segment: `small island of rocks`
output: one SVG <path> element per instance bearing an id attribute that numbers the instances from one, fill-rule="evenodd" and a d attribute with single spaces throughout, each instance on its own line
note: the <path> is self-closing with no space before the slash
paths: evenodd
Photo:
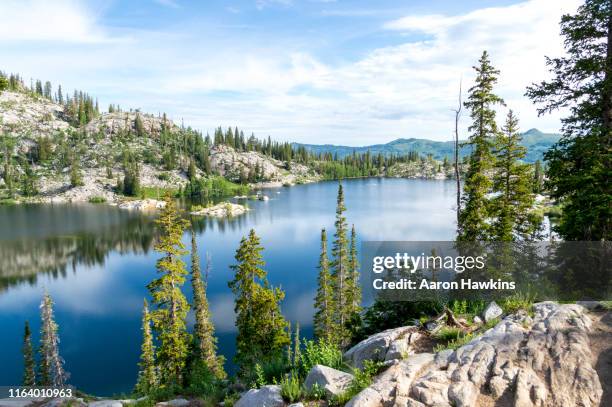
<path id="1" fill-rule="evenodd" d="M 243 205 L 227 202 L 223 202 L 210 207 L 202 208 L 197 208 L 196 210 L 192 210 L 196 208 L 192 208 L 191 215 L 202 216 L 221 217 L 232 217 L 241 215 L 247 212 L 248 208 Z"/>

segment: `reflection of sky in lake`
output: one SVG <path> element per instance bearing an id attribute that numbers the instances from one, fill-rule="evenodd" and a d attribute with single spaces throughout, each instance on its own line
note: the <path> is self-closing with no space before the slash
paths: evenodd
<path id="1" fill-rule="evenodd" d="M 20 382 L 22 365 L 20 352 L 24 319 L 29 320 L 38 340 L 38 306 L 44 288 L 48 289 L 56 303 L 57 319 L 60 325 L 61 349 L 67 368 L 72 374 L 71 382 L 86 391 L 106 395 L 130 390 L 136 377 L 140 343 L 140 316 L 142 301 L 146 294 L 145 284 L 155 277 L 156 254 L 129 251 L 123 242 L 123 250 L 109 249 L 101 256 L 103 263 L 75 261 L 74 268 L 71 262 L 63 275 L 39 274 L 35 280 L 27 277 L 13 279 L 0 294 L 0 325 L 2 332 L 0 339 L 0 385 L 15 385 Z M 229 266 L 241 238 L 253 227 L 262 240 L 269 282 L 281 286 L 287 292 L 282 311 L 293 323 L 299 322 L 307 336 L 311 332 L 312 300 L 315 290 L 321 228 L 326 227 L 331 238 L 335 213 L 337 182 L 326 182 L 265 191 L 272 199 L 266 202 L 248 201 L 252 210 L 245 216 L 228 221 L 200 220 L 198 239 L 200 255 L 204 263 L 206 251 L 211 254 L 212 266 L 208 291 L 213 317 L 219 338 L 219 350 L 231 360 L 234 345 L 233 298 L 226 284 L 231 278 Z M 344 181 L 348 224 L 354 223 L 360 240 L 439 240 L 452 239 L 455 227 L 453 210 L 454 187 L 452 182 L 391 179 L 366 179 Z M 0 230 L 0 246 L 12 239 L 27 245 L 41 236 L 52 236 L 55 227 L 63 232 L 74 209 L 51 213 L 39 208 L 13 208 L 10 215 L 13 228 L 32 228 L 32 231 Z M 77 216 L 87 221 L 94 244 L 100 245 L 97 230 L 117 220 L 127 228 L 143 226 L 126 223 L 113 207 L 92 207 Z M 8 214 L 0 210 L 0 223 L 4 225 Z M 138 233 L 123 238 L 148 240 Z M 112 249 L 114 243 L 112 236 L 104 241 Z M 186 293 L 191 295 L 187 284 Z"/>

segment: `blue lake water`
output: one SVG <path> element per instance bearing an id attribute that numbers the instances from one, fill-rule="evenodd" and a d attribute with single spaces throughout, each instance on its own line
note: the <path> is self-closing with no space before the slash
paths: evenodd
<path id="1" fill-rule="evenodd" d="M 0 206 L 0 385 L 19 385 L 22 374 L 21 347 L 24 321 L 28 320 L 32 326 L 34 343 L 38 341 L 40 299 L 46 288 L 55 301 L 56 319 L 60 327 L 60 350 L 71 376 L 70 382 L 82 391 L 105 396 L 131 391 L 136 379 L 141 337 L 140 324 L 142 301 L 148 295 L 144 285 L 156 277 L 155 265 L 158 255 L 153 251 L 154 231 L 150 217 L 103 205 Z M 196 224 L 199 253 L 203 263 L 207 252 L 211 257 L 212 269 L 208 286 L 208 294 L 219 343 L 219 351 L 227 357 L 227 369 L 231 372 L 235 334 L 232 295 L 226 284 L 232 277 L 230 265 L 241 238 L 253 227 L 261 238 L 270 283 L 285 289 L 286 297 L 282 305 L 283 314 L 294 324 L 299 321 L 303 334 L 310 335 L 312 331 L 313 297 L 315 292 L 321 228 L 325 227 L 332 236 L 338 182 L 323 182 L 292 187 L 264 190 L 270 201 L 249 201 L 250 210 L 246 215 L 232 219 L 199 219 Z M 360 240 L 453 240 L 455 228 L 453 205 L 455 191 L 453 182 L 441 181 L 370 178 L 343 181 L 349 225 L 354 223 Z M 191 299 L 188 283 L 184 290 Z"/>

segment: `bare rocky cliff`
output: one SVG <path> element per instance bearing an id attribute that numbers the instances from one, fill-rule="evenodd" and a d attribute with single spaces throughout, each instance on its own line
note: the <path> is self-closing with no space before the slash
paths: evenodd
<path id="1" fill-rule="evenodd" d="M 603 391 L 598 373 L 595 369 L 589 338 L 593 323 L 584 307 L 574 304 L 561 305 L 549 302 L 534 305 L 535 315 L 531 317 L 525 313 L 510 315 L 482 335 L 456 350 L 447 350 L 436 353 L 414 353 L 409 351 L 416 343 L 401 344 L 408 350 L 404 358 L 394 359 L 386 370 L 375 378 L 373 384 L 354 397 L 347 405 L 353 407 L 371 407 L 404 406 L 411 407 L 434 406 L 442 407 L 501 406 L 527 407 L 532 406 L 601 406 Z M 409 341 L 410 337 L 403 335 L 388 341 L 388 346 L 401 346 L 397 343 Z"/>

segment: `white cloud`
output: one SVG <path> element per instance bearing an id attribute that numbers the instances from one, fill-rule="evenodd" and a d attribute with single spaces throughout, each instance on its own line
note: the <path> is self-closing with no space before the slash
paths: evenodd
<path id="1" fill-rule="evenodd" d="M 559 126 L 559 115 L 537 118 L 535 107 L 524 95 L 526 85 L 547 77 L 544 56 L 563 53 L 558 24 L 561 14 L 575 10 L 580 0 L 531 0 L 511 6 L 481 9 L 459 15 L 410 15 L 381 24 L 380 31 L 399 45 L 377 47 L 356 60 L 331 63 L 289 38 L 250 35 L 252 28 L 228 28 L 233 36 L 211 36 L 185 26 L 171 31 L 155 32 L 103 26 L 86 4 L 68 1 L 54 3 L 53 7 L 37 2 L 24 7 L 17 1 L 0 2 L 0 51 L 6 64 L 2 69 L 60 82 L 66 87 L 78 87 L 100 96 L 102 104 L 119 103 L 125 107 L 139 107 L 152 112 L 166 111 L 173 117 L 204 131 L 210 131 L 219 125 L 237 125 L 262 137 L 269 135 L 279 140 L 357 145 L 386 142 L 399 137 L 422 137 L 443 140 L 451 139 L 458 82 L 462 76 L 465 90 L 471 85 L 473 66 L 485 48 L 489 51 L 493 63 L 501 72 L 497 91 L 518 114 L 523 128 L 536 127 L 546 131 L 556 131 Z M 17 48 L 9 45 L 22 39 L 53 44 L 45 49 Z M 86 42 L 86 46 L 72 47 L 65 42 Z M 131 41 L 108 42 L 127 35 Z M 290 0 L 274 0 L 278 4 L 291 5 Z M 50 24 L 45 19 L 72 23 Z M 342 57 L 344 49 L 337 49 L 337 54 Z M 468 119 L 464 117 L 462 123 L 466 128 Z M 263 0 L 261 7 L 272 4 Z"/>
<path id="2" fill-rule="evenodd" d="M 43 42 L 58 41 L 73 43 L 95 43 L 113 41 L 97 24 L 97 18 L 90 8 L 85 7 L 82 2 L 67 0 L 60 0 L 52 2 L 41 0 L 2 0 L 0 4 L 0 42 L 29 41 L 39 41 Z"/>

